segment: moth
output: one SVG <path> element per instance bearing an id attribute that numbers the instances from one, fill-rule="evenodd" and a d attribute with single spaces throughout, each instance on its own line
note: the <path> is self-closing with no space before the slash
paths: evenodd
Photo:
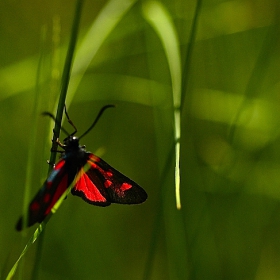
<path id="1" fill-rule="evenodd" d="M 94 127 L 104 110 L 114 105 L 106 105 L 100 111 L 94 122 L 86 132 L 80 137 L 75 136 L 77 130 L 71 121 L 65 109 L 65 112 L 69 122 L 75 128 L 74 132 L 66 137 L 62 144 L 57 140 L 58 145 L 63 149 L 62 155 L 60 159 L 56 164 L 41 188 L 29 204 L 27 220 L 27 228 L 37 223 L 41 223 L 48 215 L 51 211 L 53 207 L 65 191 L 72 185 L 71 191 L 72 195 L 78 196 L 88 203 L 97 206 L 108 206 L 112 203 L 125 204 L 139 204 L 144 202 L 147 198 L 147 194 L 143 188 L 107 163 L 99 157 L 88 151 L 79 144 L 79 140 L 89 132 Z M 21 217 L 15 227 L 19 232 L 23 227 L 23 217 Z M 49 112 L 43 114 L 48 115 L 55 119 Z"/>

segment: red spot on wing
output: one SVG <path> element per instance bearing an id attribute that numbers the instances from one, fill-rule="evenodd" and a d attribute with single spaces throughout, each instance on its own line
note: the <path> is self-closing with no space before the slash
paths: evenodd
<path id="1" fill-rule="evenodd" d="M 92 154 L 90 155 L 89 156 L 89 161 L 88 159 L 87 163 L 90 164 L 91 168 L 96 169 L 104 178 L 113 177 L 114 174 L 113 173 L 111 170 L 106 170 L 103 168 L 101 167 L 103 166 L 99 164 L 102 163 L 102 160 L 94 155 Z M 101 162 L 98 164 L 94 163 L 96 162 Z M 109 167 L 109 165 L 105 163 L 108 167 Z M 104 165 L 104 162 L 103 163 Z"/>
<path id="2" fill-rule="evenodd" d="M 108 180 L 106 180 L 104 184 L 105 188 L 109 188 L 112 184 L 112 181 Z"/>
<path id="3" fill-rule="evenodd" d="M 40 204 L 36 201 L 35 201 L 30 205 L 30 209 L 35 212 L 36 210 L 37 212 L 40 208 Z"/>
<path id="4" fill-rule="evenodd" d="M 132 189 L 132 185 L 127 183 L 123 183 L 120 188 L 121 191 L 125 191 L 130 189 L 131 187 Z"/>
<path id="5" fill-rule="evenodd" d="M 84 198 L 92 202 L 104 202 L 108 201 L 106 199 L 100 192 L 96 186 L 93 182 L 84 171 L 82 168 L 80 178 L 76 183 L 74 190 L 82 193 Z"/>
<path id="6" fill-rule="evenodd" d="M 55 165 L 54 170 L 56 170 L 61 169 L 65 163 L 65 160 L 61 160 Z"/>
<path id="7" fill-rule="evenodd" d="M 144 202 L 147 198 L 147 194 L 141 187 L 121 173 L 112 167 L 101 159 L 97 157 L 92 154 L 88 154 L 88 160 L 87 162 L 91 167 L 87 173 L 89 177 L 93 182 L 96 186 L 99 191 L 106 197 L 107 201 L 106 205 L 102 203 L 96 203 L 96 205 L 106 206 L 111 203 L 130 204 L 136 204 Z M 82 196 L 81 193 L 77 193 L 76 195 Z M 90 201 L 87 202 L 91 203 Z M 75 195 L 75 189 L 74 192 Z"/>

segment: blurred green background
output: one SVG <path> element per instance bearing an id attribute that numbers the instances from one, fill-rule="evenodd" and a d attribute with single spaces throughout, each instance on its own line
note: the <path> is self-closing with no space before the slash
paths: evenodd
<path id="1" fill-rule="evenodd" d="M 128 0 L 108 1 L 88 1 L 84 3 L 77 50 L 67 101 L 69 114 L 81 134 L 87 129 L 102 106 L 108 104 L 117 104 L 117 108 L 106 111 L 95 128 L 81 141 L 88 149 L 137 182 L 147 191 L 149 198 L 144 204 L 135 206 L 113 205 L 106 208 L 94 207 L 70 195 L 47 225 L 39 274 L 40 279 L 280 279 L 280 140 L 280 83 L 279 28 L 280 8 L 278 0 L 202 1 L 165 0 L 160 3 Z M 19 256 L 34 229 L 29 229 L 24 236 L 13 229 L 22 209 L 29 148 L 36 151 L 35 170 L 31 186 L 31 195 L 35 194 L 46 178 L 50 151 L 53 123 L 38 113 L 45 111 L 55 111 L 58 98 L 62 71 L 72 25 L 76 1 L 0 1 L 0 31 L 1 37 L 0 60 L 0 136 L 1 146 L 0 171 L 0 275 L 5 277 Z M 161 40 L 144 15 L 142 4 L 149 10 L 149 4 L 156 4 L 163 8 L 174 26 L 173 35 L 179 39 L 182 76 L 178 77 L 184 86 L 181 114 L 181 211 L 176 210 L 174 179 L 174 136 L 172 84 L 170 69 Z M 23 279 L 30 279 L 36 256 L 37 241 L 27 252 L 21 274 Z M 29 135 L 34 125 L 36 129 L 36 141 Z M 38 114 L 32 113 L 36 97 Z M 193 19 L 197 17 L 197 27 L 193 29 Z M 195 40 L 189 38 L 194 30 Z M 66 122 L 65 126 L 70 132 L 71 128 Z M 87 37 L 91 29 L 93 36 Z M 84 38 L 90 38 L 85 44 Z"/>

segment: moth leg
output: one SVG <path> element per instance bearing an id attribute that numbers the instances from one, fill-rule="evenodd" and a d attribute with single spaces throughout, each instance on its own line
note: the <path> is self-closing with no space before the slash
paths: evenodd
<path id="1" fill-rule="evenodd" d="M 54 149 L 51 149 L 51 152 L 64 153 L 66 152 L 64 151 Z"/>
<path id="2" fill-rule="evenodd" d="M 60 142 L 59 138 L 57 138 L 55 142 L 55 143 L 59 144 L 57 145 L 64 149 L 66 146 L 66 145 Z M 59 150 L 58 152 L 60 152 Z"/>
<path id="3" fill-rule="evenodd" d="M 47 164 L 53 166 L 51 167 L 55 168 L 55 164 L 51 164 L 49 160 L 47 160 Z"/>

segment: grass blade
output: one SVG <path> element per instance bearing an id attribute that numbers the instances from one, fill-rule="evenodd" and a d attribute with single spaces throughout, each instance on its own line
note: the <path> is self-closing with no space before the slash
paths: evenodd
<path id="1" fill-rule="evenodd" d="M 168 158 L 165 160 L 165 165 L 161 172 L 162 190 L 161 200 L 160 204 L 159 211 L 163 213 L 166 232 L 166 242 L 168 255 L 169 271 L 169 279 L 188 279 L 188 254 L 185 228 L 182 211 L 175 210 L 181 208 L 180 191 L 180 147 L 181 125 L 181 93 L 182 87 L 181 58 L 179 46 L 179 42 L 176 29 L 168 12 L 162 4 L 156 1 L 146 2 L 143 6 L 143 13 L 145 18 L 153 28 L 160 39 L 162 45 L 166 56 L 171 77 L 173 101 L 173 112 L 174 134 L 175 152 L 173 146 Z M 173 205 L 174 197 L 170 191 L 171 190 L 168 186 L 171 178 L 170 170 L 170 166 L 173 166 L 172 162 L 174 153 L 175 153 L 175 195 L 176 209 Z M 150 264 L 147 264 L 144 276 L 148 280 L 151 269 Z M 154 232 L 158 230 L 161 221 L 156 221 L 155 225 Z M 162 216 L 160 212 L 156 218 L 160 220 Z M 152 251 L 149 255 L 149 260 L 152 260 Z M 154 233 L 152 238 L 155 240 L 156 233 Z M 151 250 L 155 250 L 154 243 Z M 181 248 L 186 248 L 185 250 Z"/>
<path id="2" fill-rule="evenodd" d="M 174 131 L 175 153 L 175 189 L 176 203 L 177 209 L 181 209 L 180 190 L 180 141 L 181 129 L 180 125 L 181 119 L 181 114 L 180 110 L 181 106 L 181 82 L 182 78 L 181 67 L 181 59 L 179 46 L 179 42 L 176 30 L 174 26 L 171 18 L 169 14 L 161 3 L 154 1 L 144 3 L 143 8 L 143 14 L 145 18 L 151 25 L 154 29 L 161 41 L 169 66 L 172 84 L 173 103 L 174 115 Z"/>
<path id="3" fill-rule="evenodd" d="M 56 118 L 53 140 L 53 145 L 52 150 L 56 150 L 56 140 L 59 135 L 60 131 L 61 124 L 64 106 L 67 93 L 70 76 L 71 69 L 73 62 L 74 52 L 76 45 L 82 8 L 83 0 L 77 0 L 76 8 L 75 13 L 69 46 L 65 62 L 62 78 L 61 85 L 61 89 Z M 37 229 L 26 245 L 20 256 L 12 268 L 8 275 L 6 279 L 11 279 L 15 273 L 17 269 L 19 262 L 25 254 L 29 248 L 37 239 L 43 231 L 45 227 L 46 221 L 41 224 Z M 41 256 L 42 252 L 43 236 L 41 236 L 40 242 L 38 245 L 38 249 L 36 253 L 34 268 L 32 275 L 32 279 L 37 279 L 39 271 Z M 52 212 L 54 212 L 59 206 L 69 191 L 70 187 L 53 207 Z M 56 152 L 51 152 L 49 172 L 51 171 L 52 167 L 55 162 L 56 156 Z M 29 183 L 32 173 L 32 169 L 28 169 L 26 182 Z M 32 163 L 32 159 L 34 158 L 34 154 L 30 152 L 29 160 L 28 161 Z M 37 98 L 34 107 L 34 114 L 37 114 Z M 32 130 L 32 137 L 36 134 L 36 128 L 34 124 L 34 130 Z M 25 209 L 27 209 L 27 204 L 25 201 L 24 205 Z M 51 217 L 49 214 L 47 221 Z M 38 81 L 37 85 L 40 83 Z M 39 76 L 39 70 L 38 73 Z M 26 219 L 25 222 L 26 225 Z"/>
<path id="4" fill-rule="evenodd" d="M 123 17 L 126 14 L 136 1 L 134 0 L 111 0 L 106 4 L 93 23 L 84 37 L 79 47 L 78 47 L 74 65 L 73 66 L 73 76 L 69 87 L 68 98 L 71 101 L 82 78 L 94 57 L 104 42 L 112 31 Z"/>

